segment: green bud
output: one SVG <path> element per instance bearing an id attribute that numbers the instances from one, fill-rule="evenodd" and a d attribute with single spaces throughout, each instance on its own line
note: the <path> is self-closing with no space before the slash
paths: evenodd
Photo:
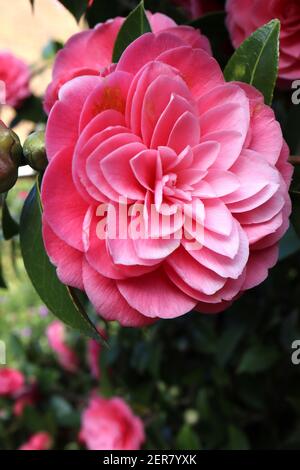
<path id="1" fill-rule="evenodd" d="M 19 138 L 12 130 L 8 129 L 2 121 L 0 121 L 0 193 L 6 192 L 13 187 L 17 180 L 18 174 L 18 167 L 20 164 L 22 156 L 22 149 Z"/>
<path id="2" fill-rule="evenodd" d="M 47 159 L 45 147 L 45 135 L 44 131 L 36 131 L 28 136 L 24 143 L 23 148 L 23 152 L 26 159 L 28 163 L 33 169 L 37 171 L 44 171 L 48 163 Z"/>
<path id="3" fill-rule="evenodd" d="M 14 165 L 12 161 L 9 157 L 0 155 L 0 193 L 2 193 L 6 192 L 12 188 L 15 184 L 17 180 L 18 176 L 18 167 Z"/>
<path id="4" fill-rule="evenodd" d="M 0 121 L 0 157 L 6 157 L 10 158 L 17 168 L 19 166 L 21 161 L 22 155 L 22 147 L 19 138 L 14 131 L 6 127 L 4 123 Z"/>

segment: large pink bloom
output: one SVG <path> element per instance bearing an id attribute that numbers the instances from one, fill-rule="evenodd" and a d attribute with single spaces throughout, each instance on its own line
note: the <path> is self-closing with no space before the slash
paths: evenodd
<path id="1" fill-rule="evenodd" d="M 53 70 L 53 79 L 47 89 L 44 102 L 45 111 L 49 113 L 58 96 L 58 93 L 62 85 L 74 77 L 86 75 L 104 76 L 108 73 L 112 63 L 112 58 L 115 41 L 125 18 L 118 17 L 114 19 L 100 24 L 93 29 L 87 30 L 74 35 L 67 42 L 65 46 L 57 55 Z M 180 36 L 188 41 L 192 42 L 196 46 L 204 49 L 210 53 L 211 49 L 207 38 L 189 27 L 185 26 L 177 26 L 175 22 L 167 16 L 160 13 L 152 14 L 148 11 L 147 14 L 153 32 L 158 33 L 159 31 L 166 30 Z"/>
<path id="2" fill-rule="evenodd" d="M 143 423 L 139 417 L 135 416 L 127 404 L 120 398 L 105 399 L 101 397 L 95 396 L 91 398 L 88 408 L 83 412 L 82 419 L 82 424 L 80 434 L 80 440 L 84 442 L 89 450 L 139 450 L 145 439 Z"/>
<path id="3" fill-rule="evenodd" d="M 28 65 L 8 51 L 0 51 L 0 82 L 3 82 L 5 87 L 5 91 L 4 95 L 5 103 L 13 107 L 18 107 L 26 97 L 27 98 L 30 94 L 29 86 L 30 72 Z"/>
<path id="4" fill-rule="evenodd" d="M 65 337 L 66 335 L 64 324 L 57 320 L 55 320 L 48 326 L 46 332 L 49 344 L 51 348 L 57 355 L 58 360 L 61 366 L 65 369 L 70 372 L 75 372 L 78 368 L 78 359 L 76 353 L 67 345 Z"/>
<path id="5" fill-rule="evenodd" d="M 31 436 L 29 440 L 25 443 L 19 447 L 19 450 L 34 451 L 48 450 L 51 446 L 52 441 L 51 437 L 48 433 L 44 432 L 40 432 Z"/>
<path id="6" fill-rule="evenodd" d="M 139 38 L 126 49 L 114 71 L 104 78 L 97 76 L 79 76 L 63 86 L 49 117 L 46 135 L 46 141 L 49 164 L 42 184 L 43 220 L 43 234 L 46 249 L 62 282 L 83 289 L 102 317 L 132 326 L 144 325 L 157 318 L 175 318 L 195 308 L 203 312 L 214 312 L 222 310 L 244 291 L 261 283 L 277 260 L 279 240 L 287 229 L 290 206 L 288 191 L 292 167 L 287 163 L 288 151 L 272 109 L 264 105 L 263 96 L 252 87 L 237 83 L 226 83 L 217 62 L 205 52 L 170 32 L 156 34 L 148 33 Z M 152 237 L 144 238 L 133 236 L 137 217 L 137 210 L 143 212 L 139 218 L 141 229 L 150 228 Z M 128 232 L 123 237 L 115 234 L 114 215 L 128 222 Z M 99 224 L 106 225 L 105 237 L 99 237 Z M 192 228 L 197 221 L 197 232 Z"/>
<path id="7" fill-rule="evenodd" d="M 226 8 L 228 13 L 227 23 L 234 46 L 238 47 L 251 33 L 264 24 L 277 17 L 281 22 L 280 47 L 280 58 L 279 77 L 285 80 L 291 80 L 300 78 L 300 32 L 299 28 L 300 20 L 300 4 L 299 0 L 272 0 L 268 1 L 256 0 L 227 0 Z"/>
<path id="8" fill-rule="evenodd" d="M 0 368 L 0 396 L 8 395 L 12 395 L 21 390 L 24 385 L 24 377 L 22 373 L 18 370 L 6 367 L 2 367 L 4 368 Z"/>

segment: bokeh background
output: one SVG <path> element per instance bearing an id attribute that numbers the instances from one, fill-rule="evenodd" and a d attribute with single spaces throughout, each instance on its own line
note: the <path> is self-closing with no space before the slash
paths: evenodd
<path id="1" fill-rule="evenodd" d="M 291 230 L 281 245 L 281 260 L 263 285 L 247 293 L 226 312 L 215 316 L 194 313 L 172 321 L 162 321 L 144 330 L 123 328 L 115 324 L 104 325 L 99 318 L 98 327 L 105 331 L 109 346 L 98 348 L 78 333 L 65 327 L 64 343 L 71 353 L 68 360 L 64 362 L 48 340 L 47 329 L 55 319 L 36 294 L 24 270 L 17 236 L 8 242 L 1 240 L 1 264 L 6 288 L 0 288 L 0 340 L 5 341 L 7 366 L 20 370 L 25 378 L 25 386 L 17 395 L 0 397 L 0 449 L 17 449 L 33 434 L 42 431 L 50 435 L 52 449 L 74 449 L 85 448 L 79 437 L 81 417 L 91 395 L 97 392 L 106 397 L 119 396 L 126 400 L 145 424 L 146 438 L 144 447 L 150 449 L 300 449 L 300 366 L 292 363 L 292 342 L 300 338 L 300 258 L 295 232 Z M 83 19 L 78 25 L 72 16 L 55 0 L 36 0 L 34 16 L 27 0 L 0 1 L 0 49 L 9 49 L 26 61 L 35 73 L 30 86 L 35 97 L 22 111 L 21 119 L 17 118 L 16 129 L 22 140 L 43 118 L 39 100 L 50 78 L 55 48 L 52 41 L 62 42 L 86 25 Z M 294 154 L 299 150 L 299 111 L 290 105 L 290 90 L 277 92 L 274 105 Z M 23 202 L 32 184 L 32 176 L 23 176 L 8 197 L 13 216 L 18 220 Z M 136 2 L 112 1 L 106 3 L 97 20 L 124 13 Z M 152 10 L 170 11 L 177 19 L 183 12 L 174 9 L 168 1 L 147 2 Z M 8 122 L 15 118 L 15 111 L 7 106 L 1 112 L 1 119 Z"/>

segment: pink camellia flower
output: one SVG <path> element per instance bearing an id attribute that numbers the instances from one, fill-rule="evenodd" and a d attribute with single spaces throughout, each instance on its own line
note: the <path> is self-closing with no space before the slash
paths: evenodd
<path id="1" fill-rule="evenodd" d="M 74 35 L 67 42 L 64 48 L 58 52 L 53 71 L 53 79 L 47 89 L 44 102 L 45 111 L 49 113 L 58 96 L 59 90 L 63 84 L 75 77 L 87 75 L 104 76 L 108 74 L 112 64 L 112 57 L 115 41 L 125 18 L 118 17 L 97 26 L 93 29 L 84 31 Z M 198 47 L 202 48 L 211 54 L 211 51 L 208 39 L 197 31 L 187 26 L 177 26 L 175 22 L 170 18 L 160 13 L 153 14 L 146 12 L 153 32 L 157 33 L 162 30 L 167 30 Z"/>
<path id="2" fill-rule="evenodd" d="M 101 372 L 99 363 L 102 346 L 99 342 L 92 339 L 89 339 L 87 343 L 87 361 L 92 377 L 96 379 L 100 379 Z M 99 332 L 102 337 L 106 339 L 106 333 L 103 329 L 99 329 Z"/>
<path id="3" fill-rule="evenodd" d="M 129 406 L 125 403 L 123 399 L 117 397 L 110 399 L 105 399 L 99 396 L 95 396 L 91 398 L 88 408 L 83 412 L 81 429 L 80 434 L 80 440 L 86 445 L 89 450 L 139 450 L 145 439 L 143 423 L 139 417 L 135 416 Z"/>
<path id="4" fill-rule="evenodd" d="M 46 332 L 49 344 L 51 348 L 56 354 L 59 362 L 63 368 L 70 372 L 76 372 L 78 368 L 78 359 L 76 354 L 66 343 L 65 338 L 66 334 L 64 325 L 59 321 L 55 320 L 48 326 Z"/>
<path id="5" fill-rule="evenodd" d="M 183 8 L 187 14 L 191 19 L 195 19 L 207 13 L 214 11 L 222 10 L 222 5 L 220 0 L 173 0 L 175 4 Z"/>
<path id="6" fill-rule="evenodd" d="M 25 443 L 19 447 L 19 450 L 24 450 L 28 451 L 38 450 L 36 451 L 46 450 L 50 449 L 52 440 L 50 435 L 46 432 L 39 432 L 30 437 L 30 439 Z"/>
<path id="7" fill-rule="evenodd" d="M 259 27 L 277 17 L 281 22 L 279 78 L 289 81 L 300 77 L 300 37 L 299 33 L 300 15 L 300 4 L 299 0 L 274 0 L 270 1 L 252 0 L 227 0 L 226 7 L 228 15 L 227 22 L 233 44 L 236 48 L 253 32 Z"/>
<path id="8" fill-rule="evenodd" d="M 278 259 L 278 242 L 287 229 L 290 206 L 288 191 L 292 170 L 287 161 L 289 152 L 273 110 L 264 104 L 262 95 L 253 87 L 239 83 L 226 83 L 218 63 L 204 51 L 185 41 L 177 35 L 164 31 L 157 34 L 147 33 L 136 40 L 125 50 L 115 69 L 105 77 L 95 76 L 76 77 L 63 86 L 49 117 L 46 133 L 46 144 L 49 163 L 42 183 L 43 233 L 45 246 L 62 282 L 85 290 L 91 302 L 102 317 L 129 326 L 145 325 L 158 318 L 168 319 L 180 316 L 194 309 L 203 312 L 218 312 L 229 306 L 241 293 L 261 283 Z"/>
<path id="9" fill-rule="evenodd" d="M 87 344 L 87 360 L 90 370 L 91 374 L 95 379 L 99 379 L 101 373 L 99 363 L 99 359 L 102 347 L 100 343 L 92 339 L 90 339 Z"/>
<path id="10" fill-rule="evenodd" d="M 27 98 L 30 94 L 29 85 L 30 73 L 29 66 L 20 59 L 8 51 L 0 51 L 0 83 L 4 82 L 4 95 L 5 103 L 15 108 L 19 107 L 23 100 Z"/>
<path id="11" fill-rule="evenodd" d="M 27 406 L 33 405 L 34 402 L 32 398 L 28 396 L 23 396 L 25 397 L 21 397 L 16 400 L 13 407 L 13 414 L 18 417 L 22 416 L 24 411 Z"/>
<path id="12" fill-rule="evenodd" d="M 21 372 L 17 370 L 12 368 L 5 367 L 0 369 L 0 396 L 4 396 L 6 395 L 10 396 L 14 394 L 20 390 L 24 385 L 24 377 Z"/>
<path id="13" fill-rule="evenodd" d="M 14 399 L 15 401 L 13 407 L 13 412 L 15 416 L 22 416 L 24 409 L 28 406 L 32 406 L 38 401 L 39 395 L 37 383 L 33 380 L 30 384 L 24 386 L 20 389 L 14 394 Z"/>

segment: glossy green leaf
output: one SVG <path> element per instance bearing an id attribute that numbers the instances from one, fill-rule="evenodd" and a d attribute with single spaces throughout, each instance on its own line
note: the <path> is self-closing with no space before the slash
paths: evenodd
<path id="1" fill-rule="evenodd" d="M 10 213 L 7 203 L 6 197 L 4 197 L 2 205 L 2 228 L 3 236 L 5 240 L 8 240 L 12 238 L 19 233 L 19 226 Z"/>
<path id="2" fill-rule="evenodd" d="M 113 62 L 117 63 L 125 49 L 136 39 L 145 33 L 151 32 L 151 28 L 145 12 L 143 0 L 139 4 L 129 15 L 123 24 L 120 30 L 115 43 L 113 54 Z"/>
<path id="3" fill-rule="evenodd" d="M 241 81 L 252 85 L 258 89 L 264 96 L 266 104 L 271 105 L 278 73 L 279 55 L 279 46 L 280 24 L 279 20 L 272 20 L 267 24 L 258 29 L 248 38 L 247 38 L 235 52 L 229 61 L 225 69 L 224 74 L 227 81 Z"/>
<path id="4" fill-rule="evenodd" d="M 239 366 L 237 372 L 240 373 L 247 373 L 252 374 L 265 371 L 269 369 L 273 366 L 280 356 L 280 352 L 276 348 L 259 345 L 255 345 L 247 350 L 240 360 Z"/>
<path id="5" fill-rule="evenodd" d="M 46 122 L 47 117 L 43 109 L 43 106 L 41 98 L 32 95 L 24 101 L 19 109 L 17 114 L 12 120 L 9 125 L 10 128 L 13 128 L 23 120 L 30 121 L 37 123 Z"/>
<path id="6" fill-rule="evenodd" d="M 21 216 L 20 231 L 20 235 L 21 249 L 25 267 L 32 283 L 45 305 L 62 321 L 68 325 L 95 339 L 102 340 L 96 328 L 90 320 L 80 303 L 75 290 L 64 285 L 58 280 L 55 267 L 51 264 L 45 251 L 42 236 L 41 213 L 41 209 L 38 186 L 36 184 L 32 189 L 25 202 Z"/>

